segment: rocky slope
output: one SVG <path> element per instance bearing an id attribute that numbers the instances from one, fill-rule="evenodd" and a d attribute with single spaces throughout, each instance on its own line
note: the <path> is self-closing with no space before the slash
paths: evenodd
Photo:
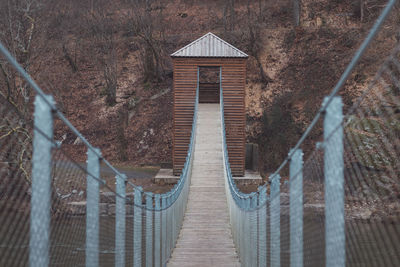
<path id="1" fill-rule="evenodd" d="M 154 80 L 145 79 L 143 57 L 148 51 L 143 49 L 144 39 L 134 22 L 137 15 L 134 4 L 142 1 L 103 1 L 84 3 L 77 1 L 60 2 L 49 8 L 38 41 L 42 48 L 36 57 L 33 75 L 46 90 L 53 94 L 65 114 L 82 133 L 96 146 L 100 147 L 104 156 L 111 161 L 134 165 L 147 164 L 158 164 L 171 161 L 172 133 L 172 72 L 171 61 L 168 55 L 191 41 L 210 31 L 225 39 L 250 55 L 246 88 L 247 141 L 259 143 L 261 152 L 261 164 L 263 172 L 271 171 L 282 161 L 289 149 L 297 140 L 320 106 L 322 99 L 332 88 L 379 13 L 385 1 L 367 1 L 362 17 L 354 1 L 302 0 L 301 26 L 293 27 L 292 1 L 234 1 L 234 7 L 229 7 L 226 1 L 197 1 L 177 0 L 165 2 L 151 1 L 151 5 L 145 9 L 154 19 L 151 40 L 158 52 L 161 69 L 160 76 Z M 342 92 L 347 107 L 368 81 L 378 65 L 396 41 L 395 31 L 400 22 L 398 11 L 392 16 L 368 54 L 362 61 Z M 107 85 L 101 63 L 104 46 L 108 39 L 100 33 L 110 31 L 115 60 L 117 82 L 115 103 L 108 105 L 105 98 Z M 57 121 L 55 138 L 62 141 L 65 148 L 76 161 L 85 161 L 85 150 L 77 138 Z M 311 151 L 314 141 L 319 138 L 321 131 L 318 127 L 307 141 Z M 268 79 L 263 81 L 260 67 Z"/>

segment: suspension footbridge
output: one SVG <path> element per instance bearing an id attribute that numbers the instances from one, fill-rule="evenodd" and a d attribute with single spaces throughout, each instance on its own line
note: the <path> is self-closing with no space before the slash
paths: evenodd
<path id="1" fill-rule="evenodd" d="M 400 43 L 393 43 L 393 49 L 377 70 L 358 98 L 345 109 L 339 93 L 396 2 L 389 0 L 387 5 L 334 88 L 324 100 L 319 111 L 300 139 L 280 166 L 256 192 L 246 193 L 239 190 L 233 178 L 232 172 L 240 172 L 240 153 L 234 149 L 240 145 L 242 119 L 232 107 L 243 107 L 241 91 L 234 89 L 244 85 L 245 80 L 236 79 L 235 72 L 243 73 L 242 61 L 235 59 L 226 64 L 212 54 L 212 65 L 219 68 L 218 104 L 199 104 L 199 67 L 177 62 L 183 78 L 189 78 L 176 83 L 176 87 L 190 85 L 194 92 L 181 90 L 183 105 L 177 109 L 177 114 L 183 114 L 176 155 L 177 165 L 180 169 L 180 178 L 170 191 L 160 194 L 145 191 L 130 181 L 103 157 L 100 150 L 92 146 L 61 112 L 50 95 L 46 95 L 4 46 L 0 43 L 0 53 L 36 94 L 33 119 L 22 118 L 9 101 L 0 97 L 0 179 L 0 266 L 183 266 L 322 266 L 333 267 L 356 266 L 400 266 L 400 209 L 399 202 L 400 182 L 400 116 Z M 84 167 L 73 159 L 59 142 L 54 140 L 54 123 L 55 119 L 80 138 L 87 150 L 87 163 Z M 235 57 L 244 57 L 243 53 L 212 34 L 208 34 L 195 45 L 204 42 L 218 46 L 211 53 L 223 52 Z M 314 148 L 303 161 L 302 146 L 312 130 L 320 122 L 323 134 Z M 107 165 L 113 171 L 114 177 L 101 177 L 100 163 Z M 184 49 L 177 51 L 184 55 L 188 52 Z M 205 63 L 195 57 L 195 62 Z"/>
<path id="2" fill-rule="evenodd" d="M 234 246 L 230 226 L 228 209 L 225 192 L 222 148 L 221 127 L 219 108 L 219 104 L 199 104 L 198 115 L 198 120 L 194 158 L 189 196 L 185 215 L 180 235 L 168 266 L 239 266 L 239 259 Z"/>

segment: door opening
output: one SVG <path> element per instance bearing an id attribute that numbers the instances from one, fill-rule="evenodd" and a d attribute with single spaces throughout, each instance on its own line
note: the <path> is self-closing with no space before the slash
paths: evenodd
<path id="1" fill-rule="evenodd" d="M 220 67 L 199 67 L 199 103 L 219 103 L 220 99 L 219 100 L 220 94 Z"/>

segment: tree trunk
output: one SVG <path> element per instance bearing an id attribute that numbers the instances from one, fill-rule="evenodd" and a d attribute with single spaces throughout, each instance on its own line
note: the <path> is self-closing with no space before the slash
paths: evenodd
<path id="1" fill-rule="evenodd" d="M 364 0 L 360 0 L 360 21 L 363 22 L 364 18 Z"/>
<path id="2" fill-rule="evenodd" d="M 266 85 L 273 80 L 266 74 L 264 70 L 261 62 L 259 58 L 258 57 L 257 55 L 255 58 L 258 66 L 259 68 L 261 78 L 261 82 L 265 84 Z"/>
<path id="3" fill-rule="evenodd" d="M 301 0 L 293 0 L 293 12 L 294 22 L 294 26 L 297 27 L 300 25 L 300 20 L 301 4 Z"/>
<path id="4" fill-rule="evenodd" d="M 224 9 L 223 19 L 224 23 L 224 29 L 225 33 L 233 30 L 234 28 L 235 15 L 234 6 L 234 0 L 227 0 Z"/>

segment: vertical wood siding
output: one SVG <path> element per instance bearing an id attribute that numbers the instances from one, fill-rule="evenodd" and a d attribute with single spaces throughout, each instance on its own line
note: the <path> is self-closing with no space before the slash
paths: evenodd
<path id="1" fill-rule="evenodd" d="M 197 70 L 198 66 L 222 66 L 222 71 L 221 76 L 224 98 L 225 119 L 228 150 L 229 158 L 233 175 L 238 176 L 244 175 L 245 163 L 245 93 L 246 71 L 246 58 L 173 58 L 174 76 L 174 97 L 173 124 L 174 128 L 173 141 L 173 171 L 175 175 L 179 175 L 183 167 L 186 157 L 191 131 L 194 108 L 195 95 L 197 83 Z"/>

